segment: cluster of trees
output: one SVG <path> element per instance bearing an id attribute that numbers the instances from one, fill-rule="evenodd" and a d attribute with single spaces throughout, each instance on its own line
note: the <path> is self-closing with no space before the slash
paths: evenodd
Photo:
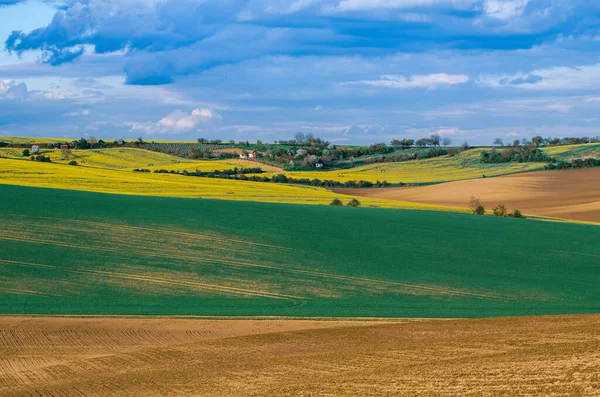
<path id="1" fill-rule="evenodd" d="M 451 139 L 446 137 L 442 138 L 439 134 L 435 133 L 429 136 L 429 137 L 416 140 L 412 139 L 403 139 L 401 140 L 395 139 L 391 141 L 391 146 L 395 147 L 399 147 L 403 149 L 406 149 L 414 146 L 419 147 L 430 147 L 443 146 L 447 147 L 452 143 Z"/>
<path id="2" fill-rule="evenodd" d="M 549 170 L 572 169 L 586 168 L 595 167 L 600 167 L 600 159 L 590 158 L 585 159 L 575 159 L 570 162 L 560 161 L 554 163 L 546 164 L 545 169 Z"/>
<path id="3" fill-rule="evenodd" d="M 497 138 L 493 141 L 494 145 L 501 146 L 510 146 L 517 147 L 521 145 L 533 145 L 537 147 L 544 146 L 553 146 L 566 145 L 579 144 L 596 143 L 600 143 L 600 136 L 590 137 L 571 137 L 555 138 L 538 136 L 534 136 L 531 140 L 524 138 L 520 140 L 515 140 L 511 143 L 505 145 L 501 138 Z"/>
<path id="4" fill-rule="evenodd" d="M 220 171 L 220 170 L 205 172 L 197 170 L 193 172 L 175 170 L 157 169 L 153 173 L 163 173 L 176 174 L 188 176 L 229 179 L 246 181 L 280 183 L 304 185 L 310 186 L 336 188 L 356 188 L 387 187 L 391 184 L 386 181 L 377 181 L 374 183 L 362 180 L 358 181 L 348 181 L 344 182 L 329 180 L 321 180 L 317 178 L 293 178 L 289 177 L 284 174 L 278 174 L 271 177 L 256 175 L 265 172 L 259 167 L 255 168 L 245 168 Z M 135 169 L 134 172 L 149 172 L 145 169 Z M 245 174 L 253 174 L 249 176 Z M 400 183 L 401 186 L 405 184 Z"/>
<path id="5" fill-rule="evenodd" d="M 31 161 L 43 162 L 47 162 L 48 163 L 52 162 L 50 158 L 42 154 L 38 155 L 32 156 L 30 158 Z"/>
<path id="6" fill-rule="evenodd" d="M 499 205 L 493 208 L 493 215 L 499 217 L 524 218 L 523 215 L 519 209 L 515 209 L 513 212 L 509 212 L 503 204 L 499 204 Z M 479 197 L 471 196 L 469 203 L 469 207 L 472 213 L 478 215 L 485 215 L 485 208 Z"/>
<path id="7" fill-rule="evenodd" d="M 512 162 L 548 162 L 553 161 L 551 157 L 547 156 L 544 152 L 533 145 L 526 146 L 521 146 L 511 147 L 501 150 L 497 150 L 493 148 L 489 151 L 485 151 L 481 152 L 481 161 L 484 163 L 488 163 L 492 164 Z"/>
<path id="8" fill-rule="evenodd" d="M 358 207 L 361 205 L 360 201 L 355 198 L 352 199 L 348 201 L 347 206 L 354 207 Z M 338 198 L 334 198 L 330 204 L 332 206 L 342 206 L 344 205 L 342 201 Z"/>
<path id="9" fill-rule="evenodd" d="M 264 173 L 264 170 L 258 167 L 240 168 L 235 167 L 232 169 L 222 171 L 218 170 L 204 172 L 197 169 L 195 172 L 189 172 L 185 170 L 181 172 L 172 170 L 158 169 L 154 170 L 154 173 L 180 173 L 186 176 L 197 176 L 201 177 L 222 178 L 226 178 L 230 179 L 230 177 L 235 176 L 249 174 L 257 174 Z"/>

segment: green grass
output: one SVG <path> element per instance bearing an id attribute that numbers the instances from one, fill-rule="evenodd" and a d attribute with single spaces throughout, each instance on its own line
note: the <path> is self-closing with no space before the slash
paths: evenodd
<path id="1" fill-rule="evenodd" d="M 0 189 L 0 314 L 24 314 L 233 315 L 444 317 L 463 317 L 600 312 L 600 243 L 599 226 L 431 212 L 275 204 L 113 195 L 2 185 Z"/>

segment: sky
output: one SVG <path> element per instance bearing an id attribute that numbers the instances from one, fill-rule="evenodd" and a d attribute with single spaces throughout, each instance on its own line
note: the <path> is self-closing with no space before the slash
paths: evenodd
<path id="1" fill-rule="evenodd" d="M 600 136 L 600 2 L 596 0 L 76 0 L 0 0 L 0 136 L 23 136 L 167 139 L 276 140 L 293 138 L 297 132 L 310 133 L 336 143 L 372 143 L 439 134 L 458 144 L 467 141 L 473 145 L 491 144 L 496 137 L 508 142 L 524 137 Z"/>

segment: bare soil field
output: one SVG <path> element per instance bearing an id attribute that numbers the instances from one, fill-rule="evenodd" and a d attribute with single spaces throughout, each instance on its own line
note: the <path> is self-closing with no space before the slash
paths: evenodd
<path id="1" fill-rule="evenodd" d="M 428 320 L 408 322 L 227 319 L 103 318 L 0 317 L 0 396 L 68 396 L 241 395 L 570 395 L 600 395 L 600 315 L 577 316 L 517 317 L 486 319 Z"/>
<path id="2" fill-rule="evenodd" d="M 490 178 L 467 180 L 427 186 L 377 189 L 334 189 L 336 192 L 366 197 L 459 207 L 467 207 L 471 195 L 479 196 L 488 210 L 502 203 L 510 210 L 517 208 L 527 214 L 594 222 L 600 222 L 600 168 L 590 169 L 535 172 Z"/>

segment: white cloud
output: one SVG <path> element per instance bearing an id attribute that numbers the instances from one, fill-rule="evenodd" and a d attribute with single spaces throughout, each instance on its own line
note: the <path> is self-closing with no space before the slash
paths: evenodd
<path id="1" fill-rule="evenodd" d="M 0 80 L 0 98 L 3 98 L 13 100 L 23 100 L 28 98 L 29 94 L 26 84 L 22 82 L 18 84 L 11 80 Z"/>
<path id="2" fill-rule="evenodd" d="M 520 135 L 516 132 L 511 132 L 509 133 L 508 133 L 504 136 L 509 137 L 516 137 Z"/>
<path id="3" fill-rule="evenodd" d="M 124 124 L 129 127 L 131 132 L 140 132 L 148 134 L 156 133 L 159 134 L 177 134 L 192 131 L 199 131 L 208 128 L 214 127 L 216 123 L 223 118 L 213 110 L 208 108 L 197 108 L 188 113 L 184 112 L 179 109 L 162 118 L 157 123 L 144 123 L 136 122 Z"/>
<path id="4" fill-rule="evenodd" d="M 89 115 L 90 112 L 89 109 L 85 109 L 78 111 L 74 111 L 67 113 L 65 113 L 65 116 L 69 116 L 73 117 L 80 116 L 85 116 Z"/>
<path id="5" fill-rule="evenodd" d="M 484 10 L 488 16 L 499 19 L 507 20 L 522 15 L 527 5 L 529 0 L 487 0 L 484 6 Z"/>
<path id="6" fill-rule="evenodd" d="M 334 9 L 341 11 L 355 11 L 373 9 L 405 9 L 446 4 L 458 8 L 463 8 L 466 6 L 471 5 L 477 2 L 477 0 L 341 0 Z"/>
<path id="7" fill-rule="evenodd" d="M 550 104 L 545 106 L 545 109 L 551 110 L 555 110 L 564 113 L 566 113 L 570 111 L 572 107 L 571 105 L 556 103 L 558 104 Z"/>
<path id="8" fill-rule="evenodd" d="M 510 87 L 528 90 L 551 90 L 574 89 L 587 89 L 600 87 L 600 64 L 593 64 L 574 67 L 568 67 L 562 66 L 544 69 L 535 70 L 528 73 L 520 73 L 512 75 L 496 75 L 482 76 L 477 79 L 477 83 L 481 85 L 495 87 Z"/>
<path id="9" fill-rule="evenodd" d="M 387 75 L 382 75 L 379 80 L 367 80 L 352 82 L 348 82 L 343 84 L 351 84 L 368 85 L 372 86 L 399 89 L 426 88 L 430 89 L 445 85 L 452 85 L 463 84 L 469 81 L 469 77 L 461 74 L 456 75 L 452 75 L 444 73 L 437 73 L 439 74 L 419 75 L 414 75 L 408 78 L 403 76 Z"/>

